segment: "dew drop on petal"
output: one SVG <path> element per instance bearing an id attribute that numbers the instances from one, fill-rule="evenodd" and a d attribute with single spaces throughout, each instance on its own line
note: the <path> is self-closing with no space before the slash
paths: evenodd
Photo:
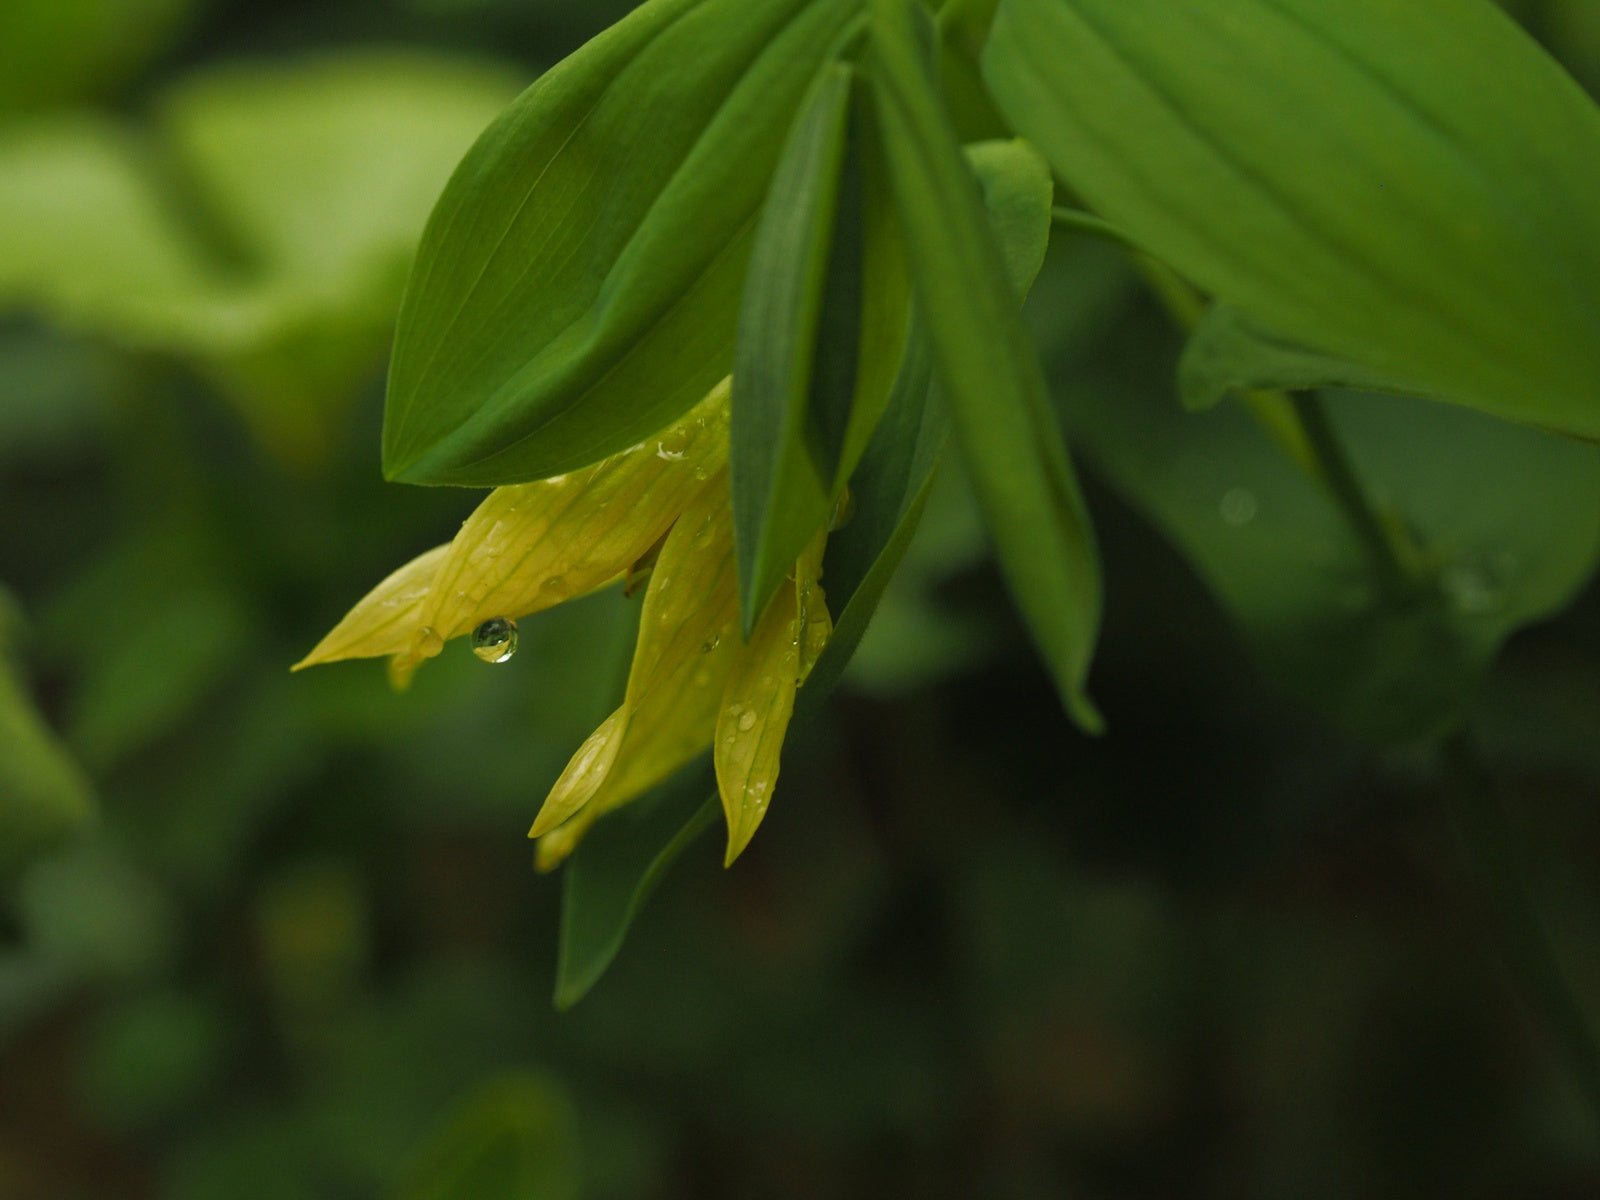
<path id="1" fill-rule="evenodd" d="M 722 634 L 718 632 L 713 634 L 700 645 L 700 652 L 703 654 L 708 654 L 716 650 L 721 643 L 722 639 Z"/>
<path id="2" fill-rule="evenodd" d="M 479 660 L 492 664 L 502 664 L 510 660 L 516 652 L 519 640 L 518 628 L 515 622 L 509 618 L 497 617 L 485 621 L 476 628 L 472 635 L 472 651 Z"/>
<path id="3" fill-rule="evenodd" d="M 756 714 L 752 711 L 746 711 L 739 717 L 737 722 L 738 728 L 741 732 L 747 732 L 753 729 L 757 722 Z"/>

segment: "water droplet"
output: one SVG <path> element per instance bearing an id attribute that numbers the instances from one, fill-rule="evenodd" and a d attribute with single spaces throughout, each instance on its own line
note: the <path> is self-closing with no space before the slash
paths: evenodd
<path id="1" fill-rule="evenodd" d="M 519 640 L 516 622 L 508 618 L 497 617 L 485 621 L 476 628 L 472 636 L 472 649 L 475 656 L 482 661 L 492 664 L 502 664 L 510 660 L 516 652 Z"/>
<path id="2" fill-rule="evenodd" d="M 569 589 L 568 582 L 563 575 L 558 574 L 545 579 L 541 585 L 541 589 L 545 592 L 552 595 L 564 595 Z"/>
<path id="3" fill-rule="evenodd" d="M 738 719 L 737 723 L 738 727 L 741 732 L 747 732 L 754 728 L 757 722 L 756 714 L 752 711 L 745 711 Z"/>
<path id="4" fill-rule="evenodd" d="M 1228 490 L 1222 498 L 1219 509 L 1222 520 L 1229 526 L 1237 528 L 1247 525 L 1255 519 L 1259 511 L 1259 503 L 1254 493 L 1244 488 L 1236 487 Z"/>
<path id="5" fill-rule="evenodd" d="M 716 650 L 721 643 L 722 639 L 722 634 L 719 632 L 713 634 L 701 644 L 700 651 L 703 654 L 708 654 Z"/>
<path id="6" fill-rule="evenodd" d="M 706 467 L 702 466 L 698 466 L 693 469 L 692 474 L 693 479 L 699 482 L 703 482 L 709 479 L 710 473 Z"/>
<path id="7" fill-rule="evenodd" d="M 830 532 L 836 531 L 848 524 L 855 514 L 855 499 L 852 491 L 847 487 L 841 494 L 830 515 L 828 526 Z"/>
<path id="8" fill-rule="evenodd" d="M 656 458 L 664 459 L 668 462 L 680 462 L 683 458 L 683 453 L 690 448 L 690 430 L 682 429 L 670 429 L 656 444 Z"/>

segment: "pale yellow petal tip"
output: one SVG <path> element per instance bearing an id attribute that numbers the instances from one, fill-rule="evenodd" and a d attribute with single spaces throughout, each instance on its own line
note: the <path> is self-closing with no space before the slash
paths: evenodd
<path id="1" fill-rule="evenodd" d="M 628 714 L 626 708 L 619 708 L 596 729 L 574 755 L 548 795 L 529 832 L 529 838 L 542 838 L 567 822 L 588 804 L 603 785 L 617 758 L 626 728 Z"/>
<path id="2" fill-rule="evenodd" d="M 541 873 L 549 873 L 560 867 L 578 847 L 592 822 L 590 818 L 581 814 L 566 824 L 537 839 L 535 851 L 535 869 Z"/>

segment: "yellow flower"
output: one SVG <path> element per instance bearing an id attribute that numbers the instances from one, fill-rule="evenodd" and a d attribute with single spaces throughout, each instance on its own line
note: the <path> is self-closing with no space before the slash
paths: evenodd
<path id="1" fill-rule="evenodd" d="M 587 468 L 543 481 L 499 488 L 489 494 L 451 542 L 427 552 L 390 575 L 360 602 L 295 669 L 352 658 L 387 657 L 397 687 L 451 639 L 472 634 L 482 655 L 494 660 L 513 648 L 514 620 L 650 570 L 632 665 L 623 702 L 581 746 L 551 790 L 533 825 L 541 868 L 552 868 L 569 854 L 595 819 L 646 792 L 710 747 L 728 830 L 728 864 L 744 849 L 767 811 L 796 694 L 832 631 L 819 579 L 826 531 L 821 529 L 746 641 L 740 636 L 727 467 L 730 387 L 725 380 L 699 406 L 656 438 Z"/>

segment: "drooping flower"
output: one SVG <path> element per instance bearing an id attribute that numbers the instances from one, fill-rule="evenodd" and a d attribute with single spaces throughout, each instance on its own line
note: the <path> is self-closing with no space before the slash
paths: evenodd
<path id="1" fill-rule="evenodd" d="M 451 542 L 428 551 L 389 576 L 360 601 L 295 669 L 348 659 L 386 656 L 397 687 L 452 639 L 481 633 L 492 655 L 510 634 L 509 622 L 649 571 L 633 661 L 623 702 L 580 747 L 552 788 L 532 827 L 541 868 L 554 867 L 570 853 L 596 818 L 636 798 L 710 748 L 728 831 L 728 863 L 745 848 L 768 809 L 796 693 L 832 632 L 820 579 L 826 531 L 820 529 L 746 641 L 740 634 L 727 466 L 730 385 L 724 380 L 693 411 L 655 438 L 582 470 L 538 482 L 497 488 L 486 497 Z"/>

